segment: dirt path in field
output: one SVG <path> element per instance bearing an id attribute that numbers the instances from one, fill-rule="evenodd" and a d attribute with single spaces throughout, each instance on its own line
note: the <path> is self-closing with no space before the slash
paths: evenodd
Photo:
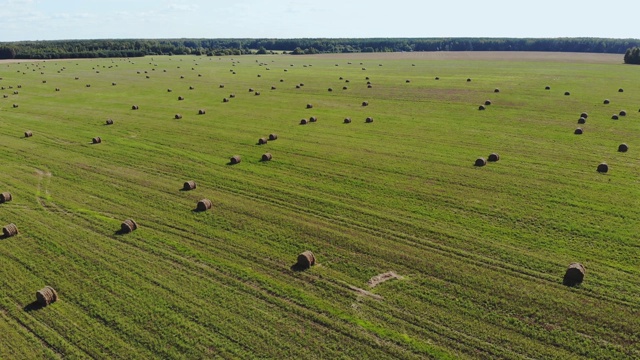
<path id="1" fill-rule="evenodd" d="M 475 52 L 463 51 L 459 52 L 453 51 L 441 51 L 439 52 L 407 52 L 385 53 L 366 53 L 334 54 L 307 55 L 325 59 L 390 60 L 458 60 L 491 61 L 529 61 L 552 62 L 595 63 L 618 64 L 623 64 L 623 54 L 581 53 L 557 52 L 525 52 L 511 51 L 491 52 L 479 51 Z M 307 56 L 301 55 L 300 59 Z"/>
<path id="2" fill-rule="evenodd" d="M 582 53 L 568 52 L 532 52 L 510 51 L 439 51 L 437 52 L 404 52 L 382 53 L 345 53 L 310 55 L 298 55 L 291 57 L 300 59 L 311 58 L 327 59 L 362 60 L 454 60 L 495 61 L 518 61 L 584 63 L 623 64 L 623 54 Z M 44 62 L 73 61 L 84 61 L 93 59 L 8 59 L 6 60 L 0 60 L 0 64 Z M 290 55 L 276 55 L 279 56 L 292 56 Z"/>
<path id="3" fill-rule="evenodd" d="M 6 59 L 0 60 L 0 65 L 4 64 L 21 63 L 26 63 L 45 62 L 49 62 L 70 61 L 79 61 L 96 60 L 94 59 L 87 59 L 81 58 L 83 59 L 75 58 L 70 58 L 68 59 Z M 101 59 L 107 59 L 105 58 L 98 58 Z"/>

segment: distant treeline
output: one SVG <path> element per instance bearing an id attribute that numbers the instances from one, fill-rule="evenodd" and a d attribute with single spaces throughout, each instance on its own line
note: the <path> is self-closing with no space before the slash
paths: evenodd
<path id="1" fill-rule="evenodd" d="M 625 54 L 640 46 L 640 39 L 572 38 L 550 38 L 528 39 L 506 38 L 386 38 L 348 39 L 149 39 L 30 41 L 0 43 L 0 59 L 47 59 L 70 58 L 127 57 L 136 57 L 148 55 L 186 55 L 190 54 L 214 56 L 252 54 L 264 54 L 280 51 L 284 51 L 295 55 L 302 54 L 332 53 L 433 51 L 527 51 L 605 53 Z"/>

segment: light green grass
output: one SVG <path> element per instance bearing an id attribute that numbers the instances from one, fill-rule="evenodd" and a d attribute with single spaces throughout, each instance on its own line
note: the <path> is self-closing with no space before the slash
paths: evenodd
<path id="1" fill-rule="evenodd" d="M 0 241 L 0 358 L 373 358 L 478 358 L 619 359 L 640 357 L 639 243 L 640 101 L 635 67 L 618 64 L 553 62 L 397 59 L 366 59 L 282 55 L 229 57 L 150 57 L 137 59 L 49 61 L 0 64 L 0 84 L 9 98 L 0 98 L 0 191 L 11 191 L 15 201 L 0 205 L 0 223 L 16 223 L 21 235 Z M 583 285 L 570 289 L 561 284 L 564 271 L 570 262 L 582 262 L 588 270 Z M 25 311 L 45 284 L 57 289 L 61 301 L 37 311 Z M 312 249 L 320 264 L 303 273 L 289 270 L 299 252 Z M 368 288 L 367 280 L 390 269 L 405 277 Z M 125 236 L 114 234 L 124 219 L 135 218 L 141 228 Z M 498 152 L 502 159 L 483 168 L 473 167 L 476 158 Z M 202 214 L 191 211 L 202 197 L 213 200 L 214 210 Z M 583 136 L 572 135 L 581 111 L 589 113 Z M 348 284 L 383 296 L 381 301 L 354 292 Z M 280 139 L 258 147 L 257 139 L 276 132 Z M 611 166 L 608 175 L 598 174 L 595 169 L 604 160 Z M 299 119 L 317 115 L 319 122 L 300 127 Z M 196 180 L 197 190 L 179 191 L 186 180 Z M 609 117 L 624 108 L 629 114 L 616 122 Z M 628 154 L 615 151 L 622 141 L 631 146 Z M 229 167 L 229 157 L 239 154 L 242 163 Z M 273 153 L 272 162 L 259 162 L 263 152 Z M 494 102 L 484 111 L 476 110 L 487 98 Z M 90 145 L 93 136 L 101 136 L 103 144 Z M 25 130 L 33 130 L 33 138 L 21 138 Z M 229 104 L 221 100 L 235 92 Z"/>

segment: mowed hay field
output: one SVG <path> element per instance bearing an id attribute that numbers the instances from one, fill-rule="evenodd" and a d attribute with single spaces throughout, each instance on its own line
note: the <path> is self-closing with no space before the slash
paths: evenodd
<path id="1" fill-rule="evenodd" d="M 54 359 L 59 358 L 275 358 L 441 359 L 476 358 L 505 359 L 631 359 L 640 357 L 640 86 L 637 67 L 622 65 L 622 55 L 439 53 L 305 56 L 171 57 L 0 63 L 0 137 L 0 192 L 10 192 L 13 200 L 0 204 L 0 226 L 15 223 L 20 234 L 0 239 L 0 358 Z M 584 282 L 575 288 L 562 285 L 565 269 L 576 261 L 586 266 Z M 37 306 L 35 292 L 47 285 L 57 290 L 58 300 L 45 307 Z M 312 250 L 317 264 L 304 271 L 292 268 L 300 253 Z M 139 228 L 125 235 L 118 231 L 125 219 L 134 219 Z M 497 152 L 501 160 L 477 168 L 475 160 Z M 211 210 L 193 211 L 201 199 L 211 199 Z M 278 139 L 258 146 L 258 140 L 277 133 Z M 606 175 L 595 170 L 603 161 L 610 167 Z M 188 180 L 197 184 L 194 190 L 182 190 Z M 585 124 L 577 124 L 581 112 L 588 112 Z M 228 165 L 233 155 L 242 157 L 238 164 Z M 617 152 L 621 143 L 628 144 L 628 152 Z M 265 153 L 272 154 L 272 161 L 260 161 Z M 623 109 L 628 115 L 611 120 Z M 490 99 L 485 111 L 477 109 Z M 314 116 L 317 121 L 299 125 Z"/>

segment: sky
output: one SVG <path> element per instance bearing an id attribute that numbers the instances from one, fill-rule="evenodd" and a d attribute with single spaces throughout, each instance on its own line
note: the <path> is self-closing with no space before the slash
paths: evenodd
<path id="1" fill-rule="evenodd" d="M 546 38 L 571 37 L 640 38 L 640 29 L 635 21 L 640 9 L 640 0 L 611 0 L 607 2 L 562 0 L 517 1 L 489 0 L 464 1 L 456 0 L 386 0 L 183 0 L 0 0 L 0 41 L 89 39 L 172 38 L 313 38 L 478 37 Z"/>

